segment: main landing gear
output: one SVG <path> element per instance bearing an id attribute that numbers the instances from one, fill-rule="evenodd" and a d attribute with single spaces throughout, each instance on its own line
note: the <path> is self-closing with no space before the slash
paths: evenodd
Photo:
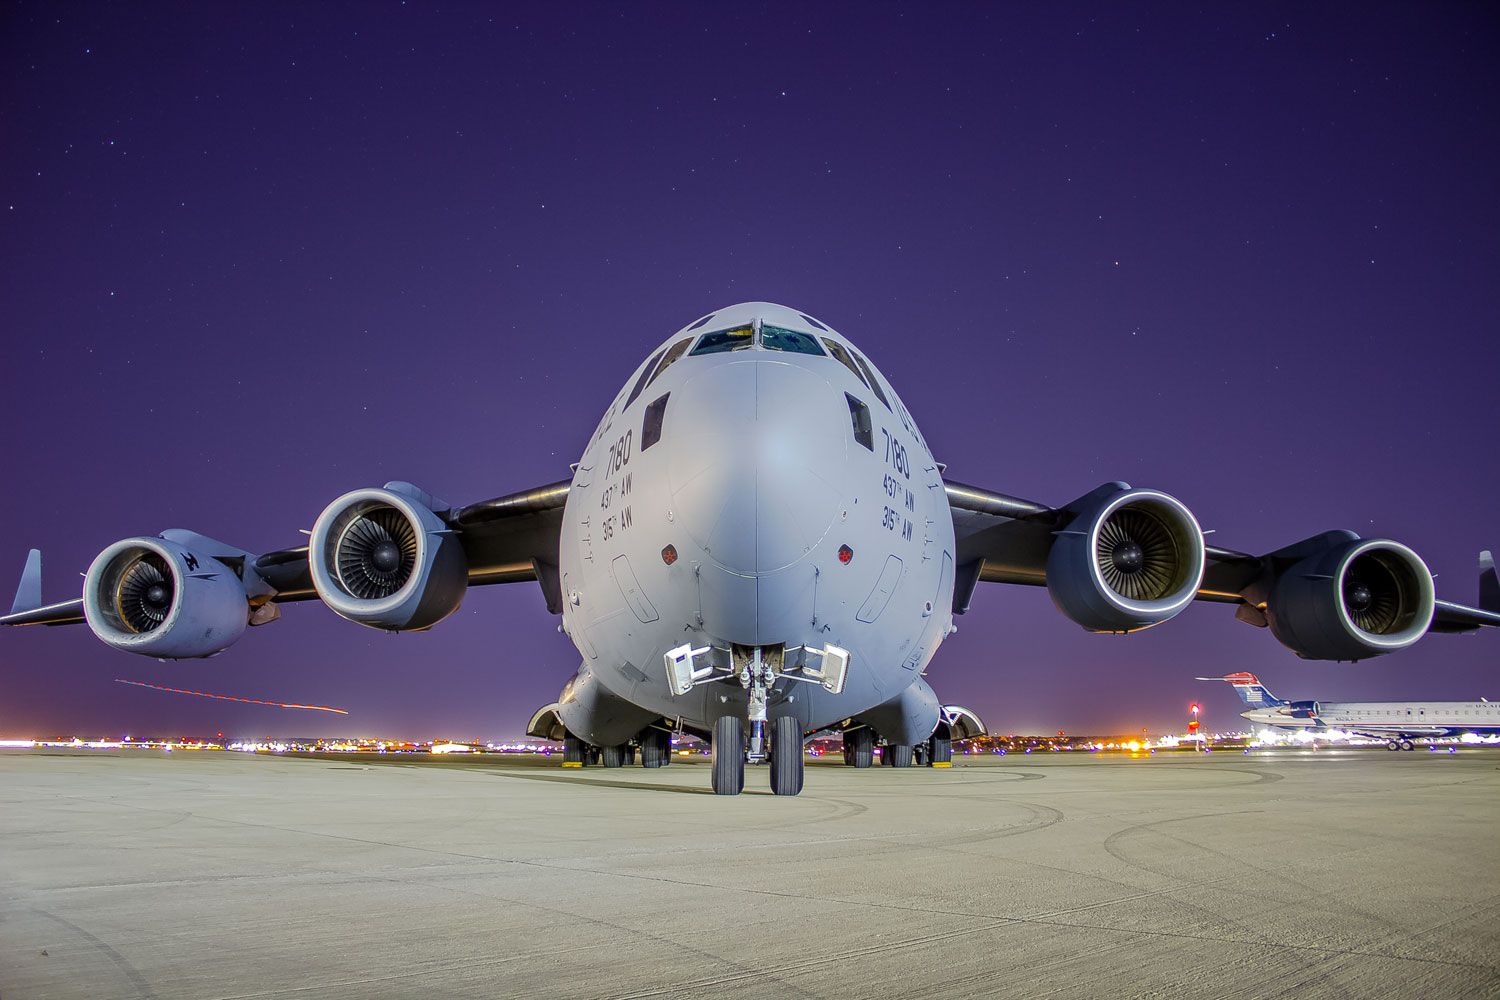
<path id="1" fill-rule="evenodd" d="M 935 735 L 922 743 L 913 746 L 890 744 L 884 746 L 880 761 L 884 766 L 901 767 L 922 766 L 936 768 L 951 768 L 952 744 L 950 739 Z M 865 768 L 873 765 L 876 734 L 867 725 L 844 731 L 843 759 L 846 766 Z"/>
<path id="2" fill-rule="evenodd" d="M 1394 751 L 1398 750 L 1405 751 L 1412 751 L 1416 747 L 1412 740 L 1406 738 L 1394 739 L 1387 740 L 1386 747 L 1389 751 Z"/>
<path id="3" fill-rule="evenodd" d="M 608 768 L 617 768 L 634 765 L 638 755 L 642 766 L 648 768 L 664 767 L 670 762 L 671 744 L 669 731 L 649 726 L 634 741 L 612 746 L 595 746 L 570 733 L 565 735 L 563 766 L 570 768 L 597 766 Z"/>

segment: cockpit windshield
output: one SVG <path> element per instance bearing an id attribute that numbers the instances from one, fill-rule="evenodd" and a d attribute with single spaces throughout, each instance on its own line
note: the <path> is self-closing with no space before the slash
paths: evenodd
<path id="1" fill-rule="evenodd" d="M 761 341 L 764 349 L 818 356 L 824 356 L 824 352 L 819 346 L 816 339 L 808 334 L 793 330 L 764 324 L 761 329 Z"/>
<path id="2" fill-rule="evenodd" d="M 753 345 L 753 326 L 745 326 L 709 333 L 702 336 L 689 355 L 695 356 L 748 349 Z"/>

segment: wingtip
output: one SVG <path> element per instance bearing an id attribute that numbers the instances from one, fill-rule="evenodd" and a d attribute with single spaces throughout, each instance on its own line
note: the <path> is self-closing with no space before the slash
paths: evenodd
<path id="1" fill-rule="evenodd" d="M 1489 550 L 1483 550 L 1479 557 L 1480 576 L 1479 583 L 1479 606 L 1481 610 L 1500 613 L 1500 578 L 1497 574 L 1493 553 Z"/>
<path id="2" fill-rule="evenodd" d="M 29 550 L 27 558 L 10 613 L 15 614 L 34 610 L 42 606 L 41 587 L 41 550 L 34 548 Z"/>

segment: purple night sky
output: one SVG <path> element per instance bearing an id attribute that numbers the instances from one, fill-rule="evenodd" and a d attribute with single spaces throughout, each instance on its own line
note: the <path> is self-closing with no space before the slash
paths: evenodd
<path id="1" fill-rule="evenodd" d="M 1500 19 L 1485 4 L 1125 10 L 928 3 L 765 8 L 430 3 L 101 5 L 9 2 L 0 16 L 1 421 L 7 432 L 0 575 L 6 605 L 29 546 L 44 549 L 48 599 L 74 597 L 92 556 L 115 539 L 182 526 L 257 551 L 297 544 L 324 505 L 345 490 L 404 478 L 461 503 L 565 478 L 611 396 L 650 349 L 689 320 L 737 300 L 770 299 L 809 311 L 855 339 L 895 384 L 952 478 L 1057 504 L 1115 478 L 1172 491 L 1194 509 L 1216 544 L 1260 553 L 1334 526 L 1406 541 L 1437 572 L 1440 597 L 1473 603 L 1478 548 L 1500 546 L 1500 465 L 1495 458 L 1500 292 Z M 214 660 L 164 664 L 107 649 L 82 626 L 0 633 L 0 734 L 232 733 L 514 737 L 578 666 L 536 585 L 479 588 L 433 632 L 392 637 L 342 621 L 317 603 L 296 604 Z M 1499 697 L 1500 635 L 1435 636 L 1407 651 L 1357 665 L 1307 664 L 1218 605 L 1196 605 L 1165 626 L 1126 638 L 1087 635 L 1054 610 L 1044 590 L 985 585 L 928 672 L 940 697 L 975 708 L 998 732 L 1179 727 L 1189 700 L 1204 700 L 1208 727 L 1237 720 L 1234 694 L 1192 676 L 1252 669 L 1283 698 Z M 111 683 L 115 678 L 349 708 L 348 719 L 202 700 Z"/>

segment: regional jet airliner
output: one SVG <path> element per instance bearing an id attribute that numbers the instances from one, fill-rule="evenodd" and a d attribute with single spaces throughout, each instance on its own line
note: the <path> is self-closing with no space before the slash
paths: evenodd
<path id="1" fill-rule="evenodd" d="M 1413 750 L 1416 738 L 1473 735 L 1500 735 L 1500 704 L 1483 699 L 1465 702 L 1349 702 L 1287 701 L 1273 697 L 1255 674 L 1240 672 L 1217 678 L 1197 678 L 1201 680 L 1220 680 L 1230 683 L 1248 708 L 1240 716 L 1256 724 L 1275 728 L 1322 733 L 1336 731 L 1383 740 L 1388 750 Z"/>
<path id="2" fill-rule="evenodd" d="M 768 762 L 773 792 L 796 795 L 803 785 L 805 735 L 828 728 L 842 730 L 851 766 L 870 767 L 877 742 L 893 766 L 947 764 L 953 741 L 984 731 L 976 715 L 939 699 L 925 677 L 927 666 L 982 582 L 1045 586 L 1060 612 L 1089 632 L 1126 633 L 1165 623 L 1195 600 L 1224 603 L 1301 657 L 1347 661 L 1393 653 L 1428 634 L 1500 625 L 1500 600 L 1482 598 L 1478 608 L 1438 600 L 1424 561 L 1401 543 L 1332 530 L 1259 556 L 1209 545 L 1188 506 L 1164 492 L 1110 481 L 1059 507 L 949 480 L 893 386 L 851 340 L 807 313 L 768 303 L 743 303 L 698 318 L 654 349 L 605 408 L 569 479 L 465 505 L 450 504 L 406 482 L 351 491 L 324 507 L 305 546 L 255 554 L 181 528 L 112 543 L 89 566 L 81 597 L 49 604 L 42 601 L 39 555 L 30 557 L 7 625 L 86 623 L 95 636 L 116 649 L 164 659 L 212 656 L 280 615 L 282 605 L 317 599 L 350 622 L 385 631 L 422 631 L 455 612 L 470 586 L 533 580 L 579 652 L 581 664 L 556 701 L 533 715 L 530 733 L 564 741 L 566 763 L 617 767 L 637 757 L 647 768 L 667 764 L 673 731 L 711 739 L 713 790 L 740 793 L 747 761 Z"/>

